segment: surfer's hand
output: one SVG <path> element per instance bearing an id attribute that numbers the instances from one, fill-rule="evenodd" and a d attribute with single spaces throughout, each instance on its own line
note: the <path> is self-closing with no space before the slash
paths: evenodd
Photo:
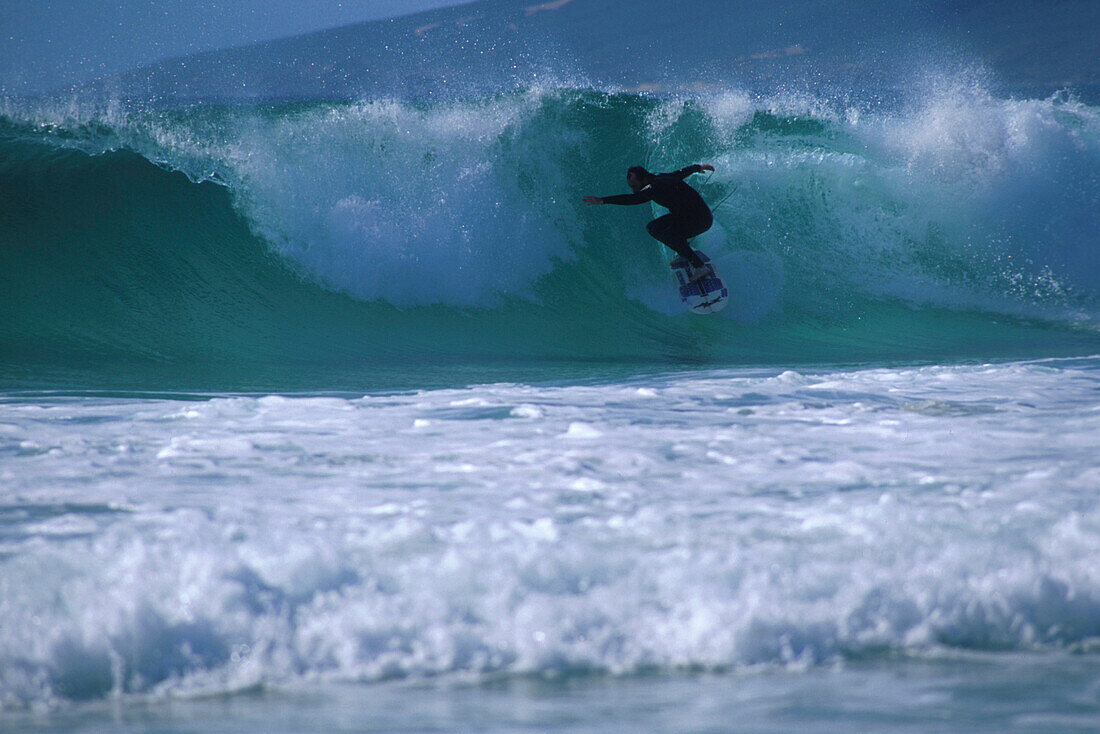
<path id="1" fill-rule="evenodd" d="M 715 169 L 713 165 L 705 163 L 700 164 L 701 171 L 714 171 Z"/>
<path id="2" fill-rule="evenodd" d="M 599 205 L 604 203 L 601 197 L 595 196 L 584 196 L 583 200 L 586 204 L 593 205 Z"/>

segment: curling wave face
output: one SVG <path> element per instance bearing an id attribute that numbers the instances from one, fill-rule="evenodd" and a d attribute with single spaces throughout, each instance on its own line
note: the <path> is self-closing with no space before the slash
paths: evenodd
<path id="1" fill-rule="evenodd" d="M 731 91 L 663 98 L 554 86 L 480 99 L 417 104 L 395 100 L 155 109 L 5 101 L 0 125 L 4 322 L 0 327 L 0 361 L 10 366 L 67 361 L 216 365 L 231 384 L 234 365 L 251 363 L 376 365 L 391 361 L 538 359 L 742 363 L 1044 356 L 1093 352 L 1097 346 L 1100 213 L 1100 121 L 1096 110 L 1064 95 L 1042 100 L 997 100 L 972 81 L 953 79 L 930 83 L 910 100 L 867 106 L 795 95 L 762 99 Z M 731 287 L 732 305 L 719 317 L 701 319 L 682 314 L 665 263 L 668 255 L 641 228 L 651 211 L 583 207 L 582 194 L 620 192 L 624 168 L 638 162 L 660 171 L 698 160 L 714 162 L 718 172 L 692 181 L 716 209 L 716 226 L 699 240 Z"/>

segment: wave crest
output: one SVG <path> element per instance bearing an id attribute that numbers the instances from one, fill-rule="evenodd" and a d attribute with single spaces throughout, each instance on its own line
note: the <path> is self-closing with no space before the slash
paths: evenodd
<path id="1" fill-rule="evenodd" d="M 431 352 L 631 358 L 834 359 L 849 354 L 918 358 L 921 351 L 898 352 L 895 331 L 918 329 L 952 352 L 965 340 L 959 325 L 1010 315 L 1067 333 L 1074 352 L 1096 332 L 1100 179 L 1100 123 L 1095 110 L 1063 94 L 1044 100 L 998 100 L 965 79 L 889 105 L 866 105 L 786 93 L 766 99 L 728 90 L 673 98 L 572 88 L 544 88 L 474 100 L 419 103 L 390 99 L 355 103 L 301 102 L 259 106 L 200 105 L 175 109 L 58 107 L 18 110 L 8 100 L 2 129 L 9 237 L 3 245 L 46 291 L 69 288 L 78 270 L 100 272 L 78 286 L 98 322 L 73 325 L 71 317 L 32 297 L 14 309 L 15 355 L 43 337 L 108 343 L 124 352 L 145 341 L 154 355 L 210 352 L 231 360 L 245 353 L 318 352 L 317 323 L 326 325 L 321 351 L 368 354 Z M 646 208 L 586 208 L 582 195 L 621 192 L 623 170 L 633 163 L 664 171 L 698 160 L 712 161 L 719 170 L 691 180 L 716 209 L 716 226 L 699 240 L 734 288 L 733 304 L 719 318 L 693 321 L 681 313 L 664 263 L 669 254 L 645 235 Z M 110 333 L 109 323 L 132 316 L 134 305 L 149 325 L 136 339 Z M 71 256 L 50 260 L 28 254 L 60 238 Z M 822 348 L 794 353 L 785 345 L 808 340 Z M 343 330 L 371 347 L 330 340 Z M 949 319 L 921 315 L 921 309 L 958 314 Z M 18 267 L 4 275 L 20 294 Z M 290 334 L 273 329 L 280 321 L 299 325 Z M 822 330 L 844 330 L 843 347 Z M 1009 338 L 1015 356 L 1029 337 Z M 180 333 L 184 322 L 195 323 L 195 334 Z M 54 211 L 52 224 L 35 214 Z M 1002 354 L 992 344 L 978 354 Z"/>

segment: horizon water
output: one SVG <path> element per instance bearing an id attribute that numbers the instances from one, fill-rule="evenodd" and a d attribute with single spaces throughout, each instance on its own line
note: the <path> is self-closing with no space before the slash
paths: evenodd
<path id="1" fill-rule="evenodd" d="M 736 86 L 654 94 L 561 81 L 469 98 L 164 104 L 74 99 L 4 99 L 0 110 L 0 729 L 16 731 L 1094 731 L 1100 724 L 1100 465 L 1095 459 L 1100 429 L 1100 110 L 1067 92 L 1036 98 L 995 95 L 979 73 L 930 74 L 901 93 L 825 95 L 792 89 L 761 96 Z M 644 235 L 649 208 L 584 207 L 582 195 L 621 193 L 628 164 L 666 171 L 703 160 L 718 170 L 689 180 L 715 208 L 716 226 L 698 240 L 732 291 L 730 306 L 712 317 L 683 313 L 662 248 Z"/>

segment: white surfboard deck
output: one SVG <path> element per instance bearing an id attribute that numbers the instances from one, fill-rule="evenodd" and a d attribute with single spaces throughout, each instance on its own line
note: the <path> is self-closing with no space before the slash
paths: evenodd
<path id="1" fill-rule="evenodd" d="M 681 299 L 689 308 L 693 312 L 702 314 L 707 313 L 713 313 L 719 311 L 727 305 L 728 297 L 728 290 L 714 269 L 709 257 L 699 250 L 695 250 L 702 260 L 711 267 L 711 273 L 694 283 L 690 282 L 691 268 L 686 262 L 671 266 L 678 282 Z"/>

